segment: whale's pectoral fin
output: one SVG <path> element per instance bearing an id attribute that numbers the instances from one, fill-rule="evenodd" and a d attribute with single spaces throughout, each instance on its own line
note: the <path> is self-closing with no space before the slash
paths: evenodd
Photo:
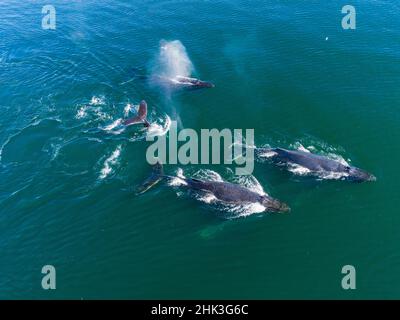
<path id="1" fill-rule="evenodd" d="M 164 178 L 163 172 L 163 168 L 162 164 L 158 163 L 156 163 L 156 164 L 152 166 L 152 171 L 149 177 L 146 179 L 139 185 L 135 188 L 135 195 L 139 195 L 144 193 L 154 186 L 160 181 Z"/>

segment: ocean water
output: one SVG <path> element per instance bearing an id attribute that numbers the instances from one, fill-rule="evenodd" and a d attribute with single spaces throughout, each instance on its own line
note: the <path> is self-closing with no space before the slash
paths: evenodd
<path id="1" fill-rule="evenodd" d="M 352 1 L 357 13 L 356 30 L 344 30 L 341 25 L 343 1 L 173 0 L 143 1 L 28 1 L 2 0 L 0 8 L 0 299 L 89 299 L 246 298 L 264 299 L 279 298 L 320 299 L 400 298 L 399 140 L 400 136 L 400 36 L 399 3 L 393 0 Z M 303 147 L 344 160 L 376 174 L 377 182 L 356 184 L 333 179 L 313 179 L 275 167 L 267 161 L 257 161 L 252 177 L 235 178 L 233 166 L 215 165 L 167 165 L 167 173 L 227 180 L 241 183 L 266 192 L 290 205 L 290 214 L 264 214 L 249 210 L 236 219 L 226 219 L 204 199 L 197 201 L 176 187 L 164 183 L 137 197 L 134 188 L 148 175 L 146 132 L 139 127 L 124 129 L 118 124 L 123 117 L 134 114 L 135 107 L 143 98 L 148 102 L 153 135 L 165 134 L 171 121 L 178 121 L 180 128 L 231 128 L 254 129 L 256 146 Z M 188 59 L 185 70 L 202 79 L 213 81 L 217 87 L 204 90 L 169 92 L 137 77 L 138 70 L 148 74 L 160 67 L 160 46 L 176 40 L 185 48 Z M 42 6 L 52 4 L 56 9 L 56 30 L 42 30 Z M 42 290 L 43 265 L 53 265 L 56 269 L 56 290 Z M 344 290 L 341 285 L 344 265 L 353 265 L 356 270 L 356 290 Z"/>

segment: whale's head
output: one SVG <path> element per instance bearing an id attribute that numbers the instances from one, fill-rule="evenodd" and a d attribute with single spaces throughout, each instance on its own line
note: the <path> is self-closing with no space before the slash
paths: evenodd
<path id="1" fill-rule="evenodd" d="M 199 79 L 195 79 L 191 81 L 191 85 L 198 88 L 214 88 L 215 86 L 212 82 L 200 80 Z"/>
<path id="2" fill-rule="evenodd" d="M 200 87 L 210 88 L 214 88 L 215 87 L 214 83 L 207 81 L 201 81 L 200 83 Z"/>
<path id="3" fill-rule="evenodd" d="M 286 204 L 278 200 L 272 198 L 268 196 L 263 196 L 261 202 L 261 204 L 265 207 L 265 211 L 267 212 L 286 213 L 290 211 L 290 207 Z"/>
<path id="4" fill-rule="evenodd" d="M 376 177 L 370 173 L 366 171 L 356 167 L 351 167 L 349 166 L 346 171 L 347 171 L 348 175 L 348 179 L 355 182 L 374 181 L 376 181 Z"/>

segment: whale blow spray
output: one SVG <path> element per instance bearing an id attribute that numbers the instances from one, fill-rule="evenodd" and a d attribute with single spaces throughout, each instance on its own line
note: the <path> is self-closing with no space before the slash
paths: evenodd
<path id="1" fill-rule="evenodd" d="M 158 74 L 170 78 L 174 78 L 180 76 L 189 77 L 192 73 L 194 71 L 194 67 L 187 53 L 186 49 L 183 45 L 179 40 L 169 41 L 162 40 L 160 44 L 160 48 L 158 60 L 158 65 L 159 67 Z"/>

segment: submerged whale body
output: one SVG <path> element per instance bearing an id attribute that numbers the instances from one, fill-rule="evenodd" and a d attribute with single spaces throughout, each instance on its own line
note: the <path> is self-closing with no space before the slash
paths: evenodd
<path id="1" fill-rule="evenodd" d="M 324 156 L 298 150 L 289 150 L 281 148 L 261 148 L 257 150 L 258 154 L 268 153 L 272 153 L 271 157 L 273 161 L 283 164 L 296 164 L 309 170 L 313 173 L 321 173 L 325 174 L 336 173 L 341 174 L 341 176 L 344 180 L 348 180 L 356 182 L 371 181 L 375 181 L 376 179 L 373 175 L 357 167 L 346 165 L 336 160 L 334 160 Z"/>
<path id="2" fill-rule="evenodd" d="M 216 86 L 212 82 L 200 80 L 200 79 L 182 76 L 166 77 L 168 76 L 153 76 L 149 78 L 153 82 L 159 85 L 176 89 L 191 89 L 212 88 Z"/>
<path id="3" fill-rule="evenodd" d="M 168 81 L 173 85 L 185 87 L 194 88 L 211 88 L 216 86 L 213 83 L 206 81 L 201 80 L 196 78 L 192 78 L 183 76 L 175 76 L 177 77 L 169 78 L 164 78 Z"/>
<path id="4" fill-rule="evenodd" d="M 205 192 L 212 195 L 220 201 L 229 204 L 235 204 L 240 205 L 258 203 L 264 206 L 266 212 L 286 212 L 291 210 L 286 204 L 267 195 L 262 195 L 240 185 L 228 182 L 214 181 L 206 181 L 190 178 L 184 178 L 164 175 L 161 164 L 157 164 L 153 166 L 153 171 L 151 175 L 137 190 L 137 194 L 141 194 L 145 192 L 164 178 L 169 179 L 173 179 L 177 178 L 183 181 L 185 183 L 181 187 L 197 191 Z"/>
<path id="5" fill-rule="evenodd" d="M 148 75 L 144 74 L 142 70 L 138 68 L 131 68 L 131 71 L 134 78 L 151 81 L 160 85 L 173 87 L 178 88 L 194 89 L 201 88 L 212 88 L 216 86 L 212 82 L 208 81 L 201 80 L 196 78 L 178 75 L 174 76 L 154 75 Z"/>

